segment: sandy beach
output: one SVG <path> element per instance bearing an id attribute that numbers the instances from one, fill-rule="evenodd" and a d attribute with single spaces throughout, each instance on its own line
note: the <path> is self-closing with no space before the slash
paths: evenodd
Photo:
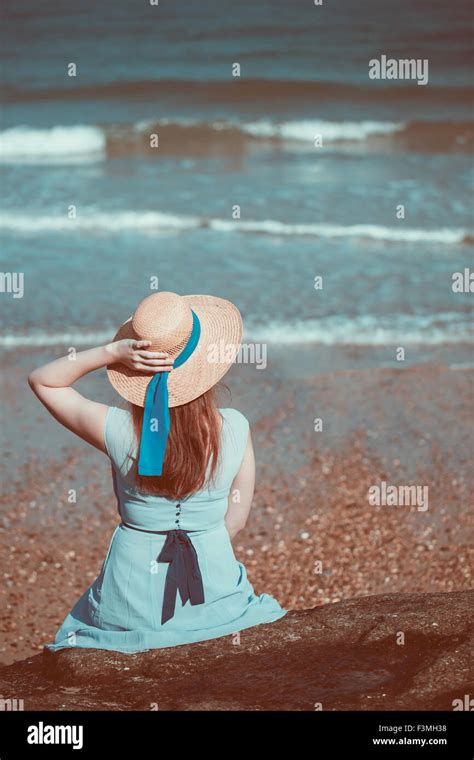
<path id="1" fill-rule="evenodd" d="M 473 371 L 434 363 L 404 368 L 339 369 L 311 374 L 309 360 L 305 371 L 288 373 L 275 361 L 263 373 L 254 368 L 235 366 L 228 381 L 233 393 L 220 405 L 240 408 L 251 420 L 257 463 L 257 487 L 250 523 L 234 542 L 237 557 L 246 564 L 255 591 L 273 594 L 285 608 L 302 609 L 360 596 L 396 592 L 432 592 L 472 589 L 473 550 L 472 481 L 469 475 L 469 460 L 472 453 Z M 27 368 L 42 363 L 44 353 L 19 352 L 5 355 L 2 363 L 3 395 L 11 413 L 4 429 L 1 462 L 3 489 L 0 517 L 1 639 L 0 663 L 7 664 L 37 652 L 50 641 L 71 606 L 98 574 L 117 518 L 108 460 L 59 427 L 36 403 L 26 383 Z M 397 486 L 429 486 L 429 505 L 424 512 L 415 505 L 373 506 L 368 501 L 368 489 L 383 482 Z M 107 403 L 117 403 L 101 372 L 78 384 L 84 393 Z M 323 420 L 323 431 L 314 432 L 314 419 Z M 71 489 L 76 490 L 76 503 L 69 502 Z M 12 436 L 15 427 L 23 436 Z"/>

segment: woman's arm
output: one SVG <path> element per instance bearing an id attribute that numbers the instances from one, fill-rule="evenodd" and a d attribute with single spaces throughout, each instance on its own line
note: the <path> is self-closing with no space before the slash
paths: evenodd
<path id="1" fill-rule="evenodd" d="M 250 430 L 243 459 L 239 471 L 233 480 L 228 499 L 228 509 L 225 516 L 225 524 L 232 540 L 239 531 L 245 527 L 251 508 L 255 485 L 255 460 Z"/>
<path id="2" fill-rule="evenodd" d="M 70 386 L 77 380 L 87 374 L 108 364 L 121 363 L 131 368 L 154 373 L 158 371 L 168 371 L 172 369 L 169 362 L 168 355 L 162 352 L 152 352 L 145 350 L 150 341 L 136 341 L 125 339 L 60 358 L 32 371 L 28 378 L 29 384 L 35 394 L 56 420 L 87 442 L 106 454 L 104 439 L 105 417 L 108 409 L 107 405 L 87 399 Z"/>

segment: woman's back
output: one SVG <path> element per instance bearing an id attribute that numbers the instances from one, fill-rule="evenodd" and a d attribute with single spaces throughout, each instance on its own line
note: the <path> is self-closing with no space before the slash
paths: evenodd
<path id="1" fill-rule="evenodd" d="M 110 407 L 106 416 L 105 429 L 105 445 L 113 466 L 115 487 L 119 512 L 123 521 L 136 528 L 159 531 L 174 529 L 178 502 L 154 495 L 141 492 L 136 489 L 134 476 L 137 453 L 137 445 L 134 439 L 132 416 L 130 411 L 117 407 Z M 214 482 L 182 501 L 179 509 L 180 525 L 183 530 L 210 530 L 223 523 L 228 504 L 228 497 L 231 485 L 240 467 L 248 439 L 249 423 L 243 414 L 232 408 L 219 409 L 222 419 L 222 426 L 220 436 L 220 457 Z"/>
<path id="2" fill-rule="evenodd" d="M 244 526 L 251 507 L 255 481 L 255 459 L 247 419 L 235 409 L 216 409 L 214 389 L 233 362 L 242 338 L 242 322 L 238 309 L 228 301 L 209 295 L 183 296 L 163 291 L 144 298 L 130 319 L 123 323 L 112 343 L 76 354 L 74 363 L 66 356 L 29 375 L 29 382 L 37 395 L 60 422 L 110 458 L 120 520 L 112 535 L 100 573 L 75 604 L 47 649 L 54 651 L 71 646 L 107 649 L 130 653 L 203 641 L 277 620 L 287 613 L 269 594 L 255 594 L 244 565 L 235 557 L 231 540 Z M 115 390 L 131 405 L 130 410 L 85 399 L 68 385 L 89 372 L 105 365 Z M 229 350 L 216 356 L 214 347 L 223 345 Z"/>
<path id="3" fill-rule="evenodd" d="M 49 649 L 53 651 L 69 646 L 70 634 L 74 631 L 74 646 L 110 649 L 129 653 L 205 640 L 226 635 L 263 623 L 273 622 L 287 613 L 274 598 L 266 594 L 256 595 L 248 579 L 245 567 L 236 559 L 224 518 L 228 509 L 229 491 L 244 459 L 249 433 L 249 423 L 236 409 L 219 409 L 222 419 L 219 462 L 214 482 L 179 503 L 156 495 L 139 492 L 135 487 L 134 476 L 137 454 L 132 415 L 128 410 L 110 406 L 105 421 L 104 439 L 107 452 L 112 462 L 114 482 L 121 522 L 115 530 L 100 574 L 66 618 Z"/>

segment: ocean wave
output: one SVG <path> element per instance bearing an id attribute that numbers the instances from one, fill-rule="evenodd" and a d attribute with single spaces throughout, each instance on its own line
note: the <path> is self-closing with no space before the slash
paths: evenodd
<path id="1" fill-rule="evenodd" d="M 75 219 L 70 219 L 65 216 L 55 216 L 51 215 L 35 216 L 6 212 L 0 213 L 0 229 L 21 234 L 29 234 L 55 232 L 69 232 L 74 229 L 86 232 L 109 233 L 131 230 L 144 233 L 178 232 L 210 225 L 196 217 L 181 216 L 151 211 L 145 212 L 123 211 L 113 211 L 109 213 L 93 212 L 89 213 L 83 209 L 81 215 Z"/>
<path id="2" fill-rule="evenodd" d="M 241 122 L 217 119 L 208 122 L 190 119 L 154 119 L 130 124 L 114 124 L 66 126 L 56 126 L 44 129 L 22 126 L 0 131 L 0 162 L 5 163 L 60 163 L 100 161 L 131 155 L 207 155 L 217 153 L 232 155 L 243 152 L 252 145 L 284 145 L 286 149 L 314 151 L 328 147 L 332 150 L 395 150 L 429 152 L 470 152 L 474 146 L 474 124 L 468 121 L 446 122 L 400 122 L 371 120 L 338 122 L 310 119 L 275 122 L 268 120 Z M 150 135 L 158 135 L 160 147 L 151 147 Z M 322 137 L 322 148 L 314 148 L 317 135 Z"/>
<path id="3" fill-rule="evenodd" d="M 465 242 L 470 236 L 463 229 L 439 229 L 435 230 L 415 229 L 391 228 L 379 225 L 366 224 L 350 225 L 340 225 L 320 223 L 302 224 L 288 224 L 271 220 L 265 220 L 260 222 L 246 221 L 211 220 L 209 225 L 212 229 L 229 232 L 240 232 L 278 236 L 310 236 L 328 238 L 354 238 L 409 243 L 426 243 L 457 244 Z"/>
<path id="4" fill-rule="evenodd" d="M 241 127 L 243 131 L 257 138 L 277 138 L 281 140 L 293 140 L 313 143 L 316 135 L 322 135 L 323 142 L 348 141 L 362 141 L 373 135 L 381 135 L 392 134 L 405 128 L 405 124 L 401 122 L 382 122 L 373 120 L 354 122 L 334 122 L 310 119 L 275 124 L 264 120 L 257 122 L 245 124 Z"/>
<path id="5" fill-rule="evenodd" d="M 329 316 L 317 319 L 302 320 L 290 323 L 273 321 L 264 324 L 256 322 L 247 322 L 244 340 L 281 345 L 304 344 L 338 345 L 369 345 L 373 346 L 394 345 L 436 345 L 446 343 L 472 343 L 474 336 L 473 320 L 462 319 L 458 313 L 449 312 L 444 314 L 430 315 L 409 315 L 401 314 L 388 316 L 366 315 L 350 317 L 344 316 Z"/>
<path id="6" fill-rule="evenodd" d="M 397 227 L 368 224 L 345 225 L 322 223 L 287 223 L 276 220 L 235 220 L 170 214 L 156 211 L 112 211 L 108 213 L 83 210 L 81 215 L 74 220 L 62 215 L 46 215 L 36 216 L 17 213 L 12 210 L 0 213 L 0 229 L 23 235 L 70 232 L 74 229 L 89 233 L 118 233 L 129 230 L 145 235 L 162 234 L 175 234 L 195 229 L 209 229 L 217 232 L 277 236 L 300 236 L 332 239 L 337 238 L 351 238 L 406 243 L 460 244 L 472 241 L 474 233 L 460 228 L 422 229 L 405 228 L 402 223 Z"/>
<path id="7" fill-rule="evenodd" d="M 29 89 L 8 85 L 2 87 L 2 97 L 5 102 L 22 102 L 88 100 L 125 99 L 178 97 L 215 103 L 234 103 L 237 98 L 241 103 L 287 101 L 294 102 L 320 102 L 339 101 L 355 103 L 391 102 L 389 103 L 419 102 L 419 91 L 411 83 L 388 86 L 381 82 L 375 84 L 367 79 L 367 84 L 355 84 L 327 81 L 232 78 L 234 79 L 200 81 L 196 79 L 186 80 L 171 79 L 151 80 L 130 80 L 88 85 L 79 85 L 56 88 L 52 87 Z M 464 104 L 472 102 L 474 88 L 470 86 L 429 86 L 423 96 L 424 102 L 452 104 Z"/>
<path id="8" fill-rule="evenodd" d="M 5 163 L 26 163 L 40 161 L 95 161 L 104 159 L 106 155 L 107 138 L 103 130 L 98 127 L 90 126 L 74 126 L 68 127 L 56 126 L 49 129 L 37 129 L 25 126 L 20 126 L 0 132 L 0 162 Z"/>
<path id="9" fill-rule="evenodd" d="M 29 333 L 16 333 L 4 334 L 0 336 L 0 348 L 7 350 L 13 350 L 19 348 L 34 348 L 64 346 L 86 346 L 101 345 L 109 342 L 113 339 L 115 332 L 113 328 L 109 330 L 87 331 L 77 329 L 73 329 L 60 332 L 52 333 L 41 331 L 32 331 Z"/>
<path id="10" fill-rule="evenodd" d="M 332 316 L 284 322 L 272 321 L 245 320 L 243 343 L 253 342 L 287 346 L 305 344 L 317 344 L 331 346 L 437 345 L 447 343 L 472 343 L 474 336 L 473 322 L 455 311 L 433 315 L 414 315 L 398 314 L 387 316 L 373 315 L 353 316 Z M 94 346 L 112 341 L 115 331 L 111 326 L 110 330 L 94 330 L 72 329 L 56 332 L 32 331 L 28 333 L 7 333 L 0 336 L 0 347 L 7 351 L 22 348 L 36 348 L 58 346 Z"/>

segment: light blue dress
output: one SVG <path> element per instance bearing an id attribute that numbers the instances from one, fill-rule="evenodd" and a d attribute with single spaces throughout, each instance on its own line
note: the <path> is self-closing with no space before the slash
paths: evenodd
<path id="1" fill-rule="evenodd" d="M 248 437 L 249 423 L 239 411 L 228 408 L 222 409 L 221 454 L 217 475 L 213 485 L 198 492 L 182 502 L 180 509 L 175 501 L 135 491 L 131 471 L 136 455 L 130 411 L 111 406 L 106 414 L 105 433 L 106 450 L 111 460 L 119 513 L 123 522 L 114 530 L 100 574 L 75 605 L 62 624 L 52 644 L 46 645 L 46 649 L 53 651 L 68 647 L 96 648 L 131 653 L 201 641 L 232 634 L 259 624 L 274 622 L 287 613 L 273 597 L 267 594 L 256 595 L 248 579 L 244 565 L 237 560 L 224 521 L 231 484 L 241 465 Z M 197 556 L 204 594 L 204 603 L 183 603 L 178 592 L 173 616 L 162 624 L 162 610 L 168 563 L 156 560 L 168 537 L 142 531 L 169 531 L 175 529 L 177 518 L 181 530 L 188 531 Z"/>

